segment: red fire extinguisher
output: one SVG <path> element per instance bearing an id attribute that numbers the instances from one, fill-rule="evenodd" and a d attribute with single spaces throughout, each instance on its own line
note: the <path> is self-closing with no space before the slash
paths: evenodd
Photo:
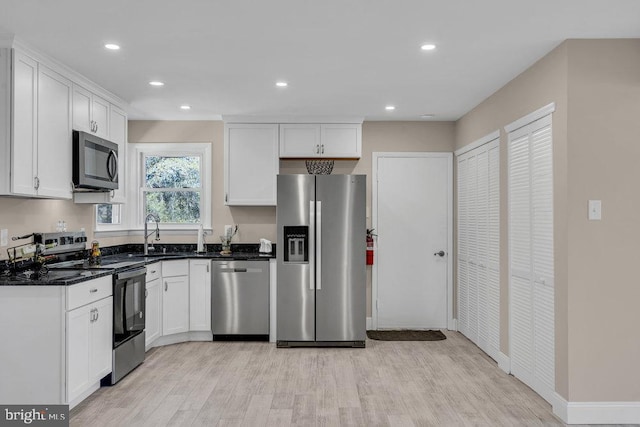
<path id="1" fill-rule="evenodd" d="M 366 240 L 367 244 L 366 251 L 366 265 L 373 265 L 374 263 L 374 238 L 375 234 L 373 233 L 374 229 L 367 229 L 366 232 Z"/>

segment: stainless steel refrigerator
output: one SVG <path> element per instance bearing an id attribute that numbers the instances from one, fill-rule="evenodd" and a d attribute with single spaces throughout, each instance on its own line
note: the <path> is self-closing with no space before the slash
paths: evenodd
<path id="1" fill-rule="evenodd" d="M 277 182 L 277 347 L 304 346 L 341 346 L 364 347 L 366 332 L 366 268 L 365 263 L 366 243 L 365 205 L 366 181 L 364 175 L 278 175 Z"/>

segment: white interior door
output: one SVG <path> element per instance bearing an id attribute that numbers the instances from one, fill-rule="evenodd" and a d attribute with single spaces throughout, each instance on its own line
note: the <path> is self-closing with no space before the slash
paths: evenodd
<path id="1" fill-rule="evenodd" d="M 452 176 L 452 155 L 448 153 L 379 153 L 374 156 L 374 212 L 373 225 L 377 234 L 377 256 L 373 274 L 374 326 L 380 329 L 400 328 L 423 329 L 442 329 L 448 326 L 451 296 L 450 281 L 451 271 L 450 267 Z"/>

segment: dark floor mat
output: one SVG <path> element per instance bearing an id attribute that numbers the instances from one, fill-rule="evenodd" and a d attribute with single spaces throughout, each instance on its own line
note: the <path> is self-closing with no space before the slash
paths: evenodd
<path id="1" fill-rule="evenodd" d="M 446 336 L 440 330 L 380 330 L 382 331 L 369 330 L 367 333 L 367 337 L 374 340 L 393 341 L 437 341 L 446 339 Z"/>

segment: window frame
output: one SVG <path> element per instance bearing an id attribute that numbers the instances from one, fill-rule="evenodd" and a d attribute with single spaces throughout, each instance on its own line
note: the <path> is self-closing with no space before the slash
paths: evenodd
<path id="1" fill-rule="evenodd" d="M 204 228 L 211 228 L 211 161 L 211 144 L 203 142 L 195 142 L 191 143 L 129 143 L 130 158 L 134 159 L 133 167 L 132 179 L 129 203 L 132 207 L 129 211 L 129 222 L 133 229 L 144 229 L 145 200 L 144 195 L 146 189 L 144 179 L 144 159 L 148 156 L 179 157 L 200 157 L 200 178 L 201 186 L 198 191 L 200 192 L 200 211 L 201 215 L 199 223 L 160 223 L 160 230 L 189 230 L 198 229 L 201 223 Z"/>

